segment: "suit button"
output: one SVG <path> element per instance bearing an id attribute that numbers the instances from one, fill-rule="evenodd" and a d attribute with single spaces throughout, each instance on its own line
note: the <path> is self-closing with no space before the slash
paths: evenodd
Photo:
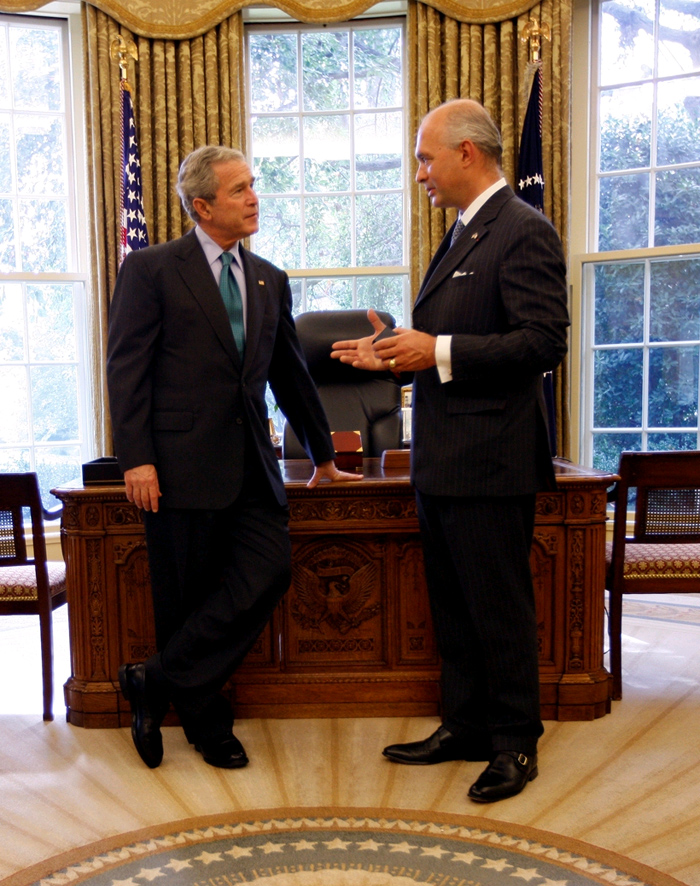
<path id="1" fill-rule="evenodd" d="M 239 425 L 243 424 L 243 419 L 239 417 L 237 418 L 236 419 L 236 423 Z"/>

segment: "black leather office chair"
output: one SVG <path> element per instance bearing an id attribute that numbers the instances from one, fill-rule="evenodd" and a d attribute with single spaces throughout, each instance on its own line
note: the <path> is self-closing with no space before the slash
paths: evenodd
<path id="1" fill-rule="evenodd" d="M 402 432 L 400 401 L 401 391 L 398 380 L 389 372 L 371 372 L 355 368 L 330 357 L 332 346 L 335 341 L 360 338 L 372 333 L 372 327 L 364 310 L 309 311 L 298 316 L 295 321 L 300 342 L 312 376 L 317 386 L 332 431 L 361 431 L 364 457 L 380 457 L 384 450 L 401 448 Z M 283 458 L 309 458 L 288 423 L 284 423 Z M 377 312 L 383 322 L 392 329 L 395 325 L 394 317 L 385 312 Z"/>

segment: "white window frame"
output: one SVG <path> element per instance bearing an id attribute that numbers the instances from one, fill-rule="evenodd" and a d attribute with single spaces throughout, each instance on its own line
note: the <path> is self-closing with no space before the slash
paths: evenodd
<path id="1" fill-rule="evenodd" d="M 77 440 L 67 441 L 65 445 L 79 446 L 83 462 L 93 457 L 95 433 L 90 424 L 93 411 L 88 326 L 91 312 L 89 306 L 90 291 L 88 273 L 88 221 L 85 211 L 88 201 L 86 174 L 86 144 L 84 120 L 83 40 L 80 4 L 77 0 L 62 0 L 45 5 L 39 10 L 28 13 L 2 13 L 3 21 L 20 18 L 41 23 L 43 18 L 60 22 L 63 33 L 63 60 L 65 92 L 66 151 L 68 183 L 69 249 L 71 270 L 65 273 L 51 272 L 30 273 L 24 272 L 12 272 L 0 273 L 0 281 L 27 284 L 40 282 L 74 284 L 74 317 L 76 340 L 76 358 L 74 362 L 77 370 L 79 435 Z M 31 470 L 35 469 L 35 451 L 41 449 L 44 444 L 34 444 L 33 435 L 29 444 Z"/>
<path id="2" fill-rule="evenodd" d="M 592 299 L 585 303 L 586 278 L 595 262 L 647 261 L 660 258 L 700 256 L 700 243 L 603 252 L 588 251 L 597 240 L 597 220 L 595 202 L 599 127 L 597 117 L 597 70 L 600 41 L 597 0 L 574 0 L 572 87 L 572 160 L 570 266 L 572 334 L 570 345 L 571 387 L 571 457 L 575 461 L 591 467 L 593 459 L 593 436 L 592 432 L 594 351 L 591 346 L 594 315 Z M 675 347 L 683 342 L 673 342 Z"/>

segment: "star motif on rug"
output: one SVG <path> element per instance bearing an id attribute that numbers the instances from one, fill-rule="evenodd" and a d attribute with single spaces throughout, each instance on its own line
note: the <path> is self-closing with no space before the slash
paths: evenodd
<path id="1" fill-rule="evenodd" d="M 533 879 L 541 876 L 537 869 L 526 869 L 518 868 L 516 871 L 510 874 L 511 877 L 516 877 L 521 878 L 529 882 L 529 881 Z"/>
<path id="2" fill-rule="evenodd" d="M 231 849 L 227 851 L 223 854 L 230 855 L 235 859 L 243 857 L 252 857 L 252 847 L 245 847 L 235 846 Z"/>
<path id="3" fill-rule="evenodd" d="M 206 865 L 208 865 L 214 862 L 222 862 L 223 860 L 221 852 L 212 853 L 204 851 L 198 856 L 193 860 L 200 861 Z"/>
<path id="4" fill-rule="evenodd" d="M 463 862 L 467 864 L 472 864 L 478 860 L 482 860 L 482 857 L 479 856 L 470 851 L 465 853 L 454 853 L 453 860 Z"/>
<path id="5" fill-rule="evenodd" d="M 282 853 L 285 845 L 284 843 L 273 843 L 269 841 L 268 842 L 258 847 L 260 849 L 267 855 L 274 853 Z"/>
<path id="6" fill-rule="evenodd" d="M 336 838 L 331 841 L 324 841 L 324 845 L 325 845 L 327 849 L 332 850 L 338 849 L 342 850 L 346 850 L 352 841 L 347 841 Z"/>
<path id="7" fill-rule="evenodd" d="M 389 848 L 390 852 L 399 852 L 409 854 L 411 850 L 419 848 L 418 846 L 409 844 L 405 841 L 401 843 L 391 844 L 390 843 Z"/>
<path id="8" fill-rule="evenodd" d="M 371 839 L 356 843 L 359 850 L 364 850 L 379 851 L 377 850 L 386 844 L 379 843 L 372 839 Z"/>
<path id="9" fill-rule="evenodd" d="M 290 843 L 289 845 L 293 846 L 296 851 L 314 850 L 316 846 L 316 842 L 311 842 L 307 840 L 302 840 L 295 843 Z"/>

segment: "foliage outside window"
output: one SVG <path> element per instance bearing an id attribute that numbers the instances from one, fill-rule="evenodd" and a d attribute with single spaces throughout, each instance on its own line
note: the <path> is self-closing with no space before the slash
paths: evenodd
<path id="1" fill-rule="evenodd" d="M 599 4 L 598 81 L 594 96 L 599 142 L 597 151 L 595 225 L 591 233 L 595 252 L 583 266 L 583 295 L 585 310 L 583 461 L 602 469 L 615 470 L 622 450 L 698 449 L 698 417 L 700 334 L 700 50 L 700 4 L 674 0 L 604 0 Z"/>
<path id="2" fill-rule="evenodd" d="M 260 230 L 253 240 L 253 250 L 290 272 L 295 313 L 312 310 L 374 307 L 392 313 L 400 324 L 406 322 L 408 304 L 406 254 L 406 175 L 404 165 L 403 21 L 369 21 L 332 27 L 282 26 L 252 26 L 247 33 L 251 152 L 261 209 Z"/>
<path id="3" fill-rule="evenodd" d="M 78 267 L 72 169 L 69 159 L 72 155 L 68 68 L 68 35 L 65 20 L 0 15 L 0 472 L 36 470 L 46 505 L 56 503 L 47 490 L 79 476 L 83 453 L 81 378 L 84 281 Z"/>

